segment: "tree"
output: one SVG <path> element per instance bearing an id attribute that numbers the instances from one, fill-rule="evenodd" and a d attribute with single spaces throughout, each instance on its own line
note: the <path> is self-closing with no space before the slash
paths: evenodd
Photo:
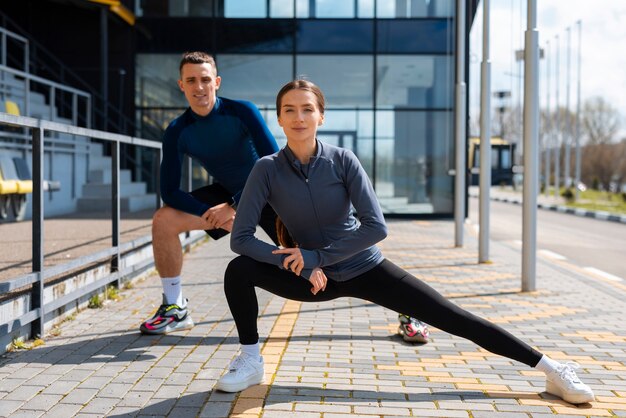
<path id="1" fill-rule="evenodd" d="M 607 144 L 613 142 L 619 129 L 619 113 L 615 108 L 602 97 L 593 97 L 585 101 L 582 113 L 582 125 L 588 144 Z"/>

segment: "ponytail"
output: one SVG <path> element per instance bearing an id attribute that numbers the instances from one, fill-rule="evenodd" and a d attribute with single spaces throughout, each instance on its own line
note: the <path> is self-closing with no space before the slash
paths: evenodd
<path id="1" fill-rule="evenodd" d="M 283 248 L 293 248 L 297 247 L 297 245 L 291 236 L 285 225 L 278 216 L 276 219 L 276 230 L 279 243 Z"/>

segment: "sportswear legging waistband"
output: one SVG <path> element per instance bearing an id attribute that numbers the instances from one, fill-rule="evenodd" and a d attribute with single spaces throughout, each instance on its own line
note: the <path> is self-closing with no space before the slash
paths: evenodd
<path id="1" fill-rule="evenodd" d="M 325 291 L 319 291 L 316 296 L 311 293 L 311 285 L 309 281 L 290 272 L 269 264 L 256 261 L 246 256 L 239 256 L 230 262 L 226 270 L 224 286 L 228 303 L 236 324 L 241 344 L 253 344 L 258 342 L 257 320 L 258 312 L 258 304 L 254 287 L 259 287 L 284 298 L 305 302 L 330 300 L 345 296 L 363 299 L 387 308 L 416 318 L 447 332 L 470 340 L 489 351 L 521 362 L 533 368 L 539 362 L 542 354 L 500 327 L 461 308 L 448 300 L 427 284 L 387 260 L 367 272 L 345 282 L 339 282 L 329 279 Z"/>

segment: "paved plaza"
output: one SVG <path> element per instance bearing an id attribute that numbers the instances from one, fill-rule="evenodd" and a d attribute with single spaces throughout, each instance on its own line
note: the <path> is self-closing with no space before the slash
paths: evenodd
<path id="1" fill-rule="evenodd" d="M 259 325 L 266 368 L 266 383 L 235 395 L 214 391 L 214 385 L 236 354 L 239 340 L 222 289 L 223 272 L 232 255 L 227 240 L 204 242 L 185 256 L 184 288 L 196 326 L 190 330 L 163 336 L 144 336 L 138 333 L 139 324 L 155 311 L 161 299 L 160 282 L 156 274 L 135 283 L 134 288 L 122 291 L 122 300 L 106 304 L 102 309 L 87 309 L 59 326 L 55 336 L 46 336 L 44 344 L 31 350 L 19 350 L 0 357 L 0 417 L 299 417 L 476 417 L 626 416 L 626 284 L 596 277 L 563 261 L 538 257 L 536 292 L 520 293 L 521 249 L 516 243 L 491 243 L 491 264 L 477 264 L 477 237 L 466 227 L 465 248 L 454 248 L 454 224 L 450 221 L 389 221 L 389 236 L 381 245 L 386 256 L 467 309 L 497 323 L 557 360 L 574 360 L 582 365 L 578 375 L 595 390 L 596 402 L 576 407 L 545 393 L 543 374 L 522 364 L 488 353 L 473 343 L 431 328 L 432 341 L 424 346 L 405 343 L 396 333 L 396 314 L 365 301 L 347 298 L 323 303 L 302 303 L 287 301 L 259 289 Z"/>

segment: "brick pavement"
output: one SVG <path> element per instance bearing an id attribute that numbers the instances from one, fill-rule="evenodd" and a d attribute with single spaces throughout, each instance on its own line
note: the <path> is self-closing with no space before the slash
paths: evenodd
<path id="1" fill-rule="evenodd" d="M 259 325 L 266 368 L 266 383 L 235 395 L 212 391 L 216 381 L 237 352 L 237 335 L 222 291 L 222 274 L 232 255 L 226 241 L 204 243 L 185 256 L 184 287 L 197 325 L 190 330 L 165 336 L 141 336 L 137 331 L 140 321 L 152 314 L 160 301 L 160 284 L 156 275 L 136 284 L 133 289 L 122 292 L 124 299 L 96 310 L 85 310 L 59 327 L 61 335 L 45 338 L 45 344 L 29 351 L 12 352 L 0 358 L 0 416 L 21 417 L 291 417 L 457 417 L 626 416 L 626 285 L 591 277 L 565 263 L 539 257 L 537 292 L 520 293 L 520 249 L 493 242 L 491 249 L 493 264 L 477 264 L 476 238 L 468 232 L 464 249 L 453 249 L 453 224 L 448 221 L 390 221 L 390 235 L 381 246 L 386 256 L 471 311 L 492 320 L 554 358 L 578 361 L 582 366 L 581 377 L 594 388 L 598 400 L 578 408 L 543 393 L 544 378 L 532 368 L 489 353 L 470 342 L 431 328 L 432 342 L 425 345 L 406 344 L 396 334 L 396 314 L 364 301 L 349 298 L 321 303 L 300 304 L 259 291 L 260 316 Z"/>

